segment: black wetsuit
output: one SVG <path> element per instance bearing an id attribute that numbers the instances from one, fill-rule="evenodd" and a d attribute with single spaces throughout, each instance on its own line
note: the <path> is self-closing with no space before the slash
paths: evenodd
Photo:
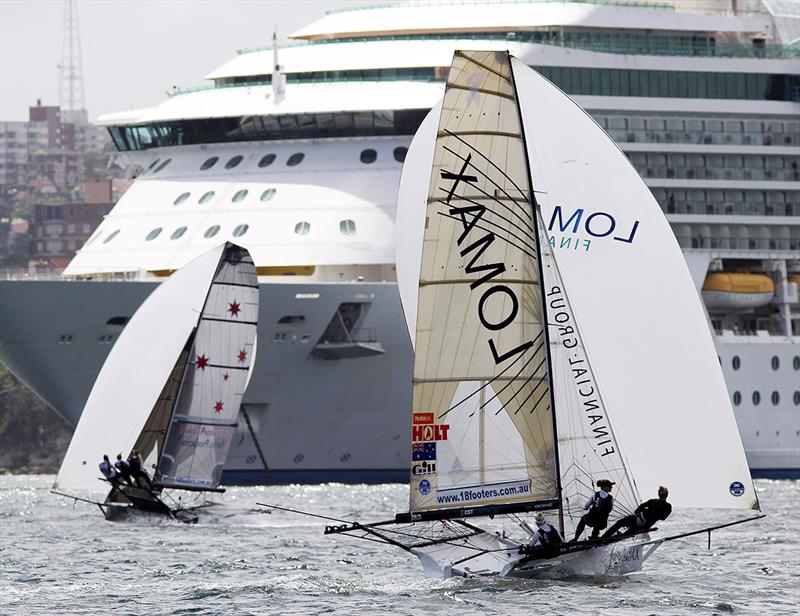
<path id="1" fill-rule="evenodd" d="M 577 541 L 582 533 L 586 525 L 593 528 L 591 536 L 592 540 L 598 538 L 600 531 L 607 527 L 608 518 L 613 508 L 613 498 L 610 493 L 606 493 L 605 497 L 601 496 L 601 492 L 597 491 L 592 498 L 592 502 L 587 513 L 581 518 L 576 529 L 575 536 L 573 541 Z"/>
<path id="2" fill-rule="evenodd" d="M 622 518 L 615 523 L 602 537 L 610 537 L 622 527 L 626 527 L 626 532 L 628 533 L 640 530 L 646 530 L 650 528 L 658 521 L 667 519 L 671 513 L 672 509 L 672 505 L 664 499 L 656 498 L 658 499 L 651 499 L 639 505 L 634 514 Z"/>
<path id="3" fill-rule="evenodd" d="M 131 475 L 130 468 L 127 462 L 119 458 L 114 464 L 116 468 L 118 473 L 126 483 L 132 487 L 133 483 L 131 479 Z"/>
<path id="4" fill-rule="evenodd" d="M 150 489 L 152 485 L 149 477 L 142 467 L 140 458 L 137 456 L 131 456 L 128 461 L 129 467 L 129 471 L 132 477 L 135 478 L 138 485 L 143 488 Z"/>

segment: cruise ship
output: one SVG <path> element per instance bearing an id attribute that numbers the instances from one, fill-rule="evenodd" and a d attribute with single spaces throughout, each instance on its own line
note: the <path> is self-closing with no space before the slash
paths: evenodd
<path id="1" fill-rule="evenodd" d="M 395 270 L 395 219 L 398 184 L 407 149 L 419 124 L 441 97 L 454 49 L 507 49 L 568 93 L 607 130 L 640 173 L 668 217 L 705 305 L 750 465 L 756 475 L 778 477 L 800 473 L 800 62 L 800 22 L 796 0 L 541 1 L 407 2 L 331 12 L 291 35 L 289 44 L 244 50 L 208 75 L 208 87 L 175 90 L 157 106 L 101 116 L 123 161 L 137 172 L 135 181 L 58 279 L 0 280 L 0 360 L 69 422 L 75 424 L 106 355 L 131 315 L 161 280 L 215 244 L 229 239 L 247 247 L 256 262 L 261 287 L 257 361 L 224 476 L 227 483 L 407 481 L 412 352 L 400 303 Z"/>

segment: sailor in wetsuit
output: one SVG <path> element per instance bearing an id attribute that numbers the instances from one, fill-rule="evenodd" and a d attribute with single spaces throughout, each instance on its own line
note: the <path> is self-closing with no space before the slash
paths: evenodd
<path id="1" fill-rule="evenodd" d="M 587 513 L 582 516 L 577 526 L 573 542 L 577 542 L 586 525 L 592 527 L 591 539 L 597 539 L 601 530 L 607 527 L 608 518 L 613 508 L 613 498 L 610 493 L 615 482 L 605 479 L 597 480 L 597 485 L 600 489 L 588 500 L 584 506 Z"/>
<path id="2" fill-rule="evenodd" d="M 131 474 L 129 464 L 124 460 L 122 458 L 121 454 L 118 453 L 116 461 L 114 465 L 119 475 L 129 486 L 133 487 L 133 483 L 131 479 Z"/>
<path id="3" fill-rule="evenodd" d="M 135 479 L 138 486 L 149 490 L 153 487 L 150 478 L 144 469 L 139 452 L 134 450 L 128 458 L 128 463 L 130 475 Z"/>
<path id="4" fill-rule="evenodd" d="M 612 525 L 609 529 L 603 536 L 604 538 L 612 536 L 621 528 L 626 527 L 625 534 L 632 533 L 649 529 L 659 520 L 664 520 L 671 514 L 672 508 L 671 504 L 666 501 L 669 493 L 666 487 L 660 486 L 658 490 L 658 498 L 649 500 L 639 505 L 633 515 L 625 516 Z"/>
<path id="5" fill-rule="evenodd" d="M 113 487 L 118 488 L 120 487 L 120 482 L 118 474 L 110 462 L 108 455 L 104 455 L 103 460 L 99 465 L 99 469 L 106 479 L 111 483 Z"/>
<path id="6" fill-rule="evenodd" d="M 559 551 L 559 547 L 564 541 L 562 536 L 557 528 L 549 524 L 543 513 L 540 512 L 536 514 L 535 519 L 538 529 L 533 535 L 530 540 L 525 551 L 528 554 L 538 554 L 545 558 L 550 558 L 558 555 Z"/>

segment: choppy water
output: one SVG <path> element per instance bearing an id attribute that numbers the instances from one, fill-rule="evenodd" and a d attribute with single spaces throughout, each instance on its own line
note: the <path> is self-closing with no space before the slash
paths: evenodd
<path id="1" fill-rule="evenodd" d="M 374 520 L 387 518 L 406 505 L 406 486 L 346 486 L 338 485 L 232 488 L 217 498 L 223 505 L 193 526 L 151 520 L 123 523 L 107 523 L 93 505 L 72 502 L 47 493 L 53 478 L 46 476 L 0 477 L 0 614 L 321 614 L 428 614 L 437 613 L 480 614 L 758 614 L 798 614 L 800 603 L 800 481 L 758 481 L 757 488 L 768 519 L 715 532 L 710 552 L 704 535 L 665 544 L 646 562 L 644 571 L 629 576 L 559 580 L 431 580 L 424 577 L 416 557 L 373 543 L 322 536 L 323 522 L 280 512 L 264 513 L 255 504 L 260 501 L 311 510 L 349 519 Z M 723 519 L 724 512 L 676 512 L 663 529 L 673 531 Z"/>

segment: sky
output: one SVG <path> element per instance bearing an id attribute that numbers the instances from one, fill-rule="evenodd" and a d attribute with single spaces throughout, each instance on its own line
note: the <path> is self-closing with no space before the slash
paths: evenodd
<path id="1" fill-rule="evenodd" d="M 279 39 L 323 16 L 327 10 L 375 4 L 373 0 L 77 0 L 85 100 L 90 119 L 106 113 L 154 105 L 162 101 L 173 86 L 189 87 L 205 84 L 204 76 L 234 57 L 237 49 L 269 46 L 276 24 Z M 58 67 L 62 57 L 64 6 L 63 0 L 0 0 L 0 121 L 22 121 L 28 119 L 28 108 L 40 98 L 45 105 L 59 105 Z"/>

